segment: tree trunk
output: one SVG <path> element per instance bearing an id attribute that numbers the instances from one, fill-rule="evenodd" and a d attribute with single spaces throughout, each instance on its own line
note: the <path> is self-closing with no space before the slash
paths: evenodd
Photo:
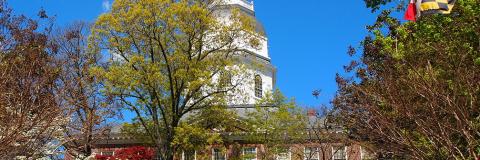
<path id="1" fill-rule="evenodd" d="M 164 140 L 166 141 L 158 141 L 161 143 L 157 143 L 156 148 L 156 154 L 157 152 L 156 158 L 159 160 L 174 160 L 174 159 L 176 152 L 175 147 L 170 144 L 173 142 L 175 135 L 175 129 L 178 125 L 178 120 L 172 120 L 174 121 L 171 126 L 171 128 L 167 128 L 167 133 L 165 138 Z"/>

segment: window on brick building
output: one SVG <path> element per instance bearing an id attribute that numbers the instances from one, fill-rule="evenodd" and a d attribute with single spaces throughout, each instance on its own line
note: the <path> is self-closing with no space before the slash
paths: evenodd
<path id="1" fill-rule="evenodd" d="M 364 160 L 371 160 L 375 159 L 375 155 L 374 154 L 363 147 L 361 147 L 361 159 Z"/>
<path id="2" fill-rule="evenodd" d="M 226 155 L 221 149 L 215 148 L 212 150 L 212 159 L 215 160 L 226 160 Z"/>
<path id="3" fill-rule="evenodd" d="M 276 160 L 291 160 L 291 154 L 288 148 L 281 148 L 277 151 Z"/>
<path id="4" fill-rule="evenodd" d="M 317 160 L 321 159 L 319 157 L 319 148 L 315 147 L 305 147 L 304 150 L 304 160 Z"/>
<path id="5" fill-rule="evenodd" d="M 243 150 L 242 155 L 243 153 L 243 159 L 246 160 L 256 160 L 257 158 L 257 151 L 256 147 L 244 147 Z"/>
<path id="6" fill-rule="evenodd" d="M 190 150 L 188 151 L 184 151 L 182 154 L 182 160 L 196 160 L 196 151 L 194 150 Z"/>
<path id="7" fill-rule="evenodd" d="M 262 98 L 263 90 L 262 86 L 263 84 L 262 79 L 260 75 L 256 75 L 254 80 L 255 82 L 255 96 L 259 98 Z"/>
<path id="8" fill-rule="evenodd" d="M 335 146 L 337 147 L 333 147 L 332 152 L 333 150 L 333 160 L 346 160 L 347 158 L 347 147 L 343 146 Z"/>

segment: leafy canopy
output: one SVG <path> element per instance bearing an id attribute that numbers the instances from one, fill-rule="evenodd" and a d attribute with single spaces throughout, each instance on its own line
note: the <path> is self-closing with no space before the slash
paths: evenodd
<path id="1" fill-rule="evenodd" d="M 171 159 L 175 150 L 178 146 L 172 145 L 177 129 L 185 115 L 192 114 L 212 107 L 225 105 L 226 99 L 225 93 L 235 90 L 237 85 L 231 85 L 231 87 L 221 87 L 217 81 L 219 75 L 225 71 L 234 77 L 241 76 L 243 68 L 237 64 L 239 56 L 243 54 L 243 48 L 248 47 L 258 48 L 258 35 L 254 30 L 255 26 L 250 18 L 241 14 L 238 9 L 233 9 L 230 17 L 219 18 L 217 10 L 222 1 L 188 0 L 173 1 L 169 0 L 117 0 L 113 3 L 111 11 L 100 16 L 93 27 L 90 39 L 90 50 L 99 54 L 107 54 L 111 56 L 111 64 L 107 67 L 94 67 L 91 72 L 102 79 L 105 86 L 105 93 L 122 102 L 125 106 L 136 114 L 136 118 L 149 138 L 161 152 L 164 159 Z"/>

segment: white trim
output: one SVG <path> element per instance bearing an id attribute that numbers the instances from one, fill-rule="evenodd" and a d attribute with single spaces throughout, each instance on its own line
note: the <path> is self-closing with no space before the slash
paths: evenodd
<path id="1" fill-rule="evenodd" d="M 348 146 L 345 146 L 345 156 L 346 160 L 348 160 Z"/>
<path id="2" fill-rule="evenodd" d="M 101 151 L 100 154 L 101 156 L 105 156 L 103 154 L 103 152 L 111 152 L 113 154 L 110 156 L 115 156 L 115 151 Z M 105 155 L 108 156 L 110 155 Z"/>
<path id="3" fill-rule="evenodd" d="M 185 151 L 182 151 L 182 158 L 180 159 L 185 160 Z M 194 154 L 194 160 L 198 159 L 196 158 L 197 154 L 197 153 L 195 149 Z"/>
<path id="4" fill-rule="evenodd" d="M 364 158 L 363 149 L 361 145 L 360 147 L 360 160 L 363 160 Z"/>

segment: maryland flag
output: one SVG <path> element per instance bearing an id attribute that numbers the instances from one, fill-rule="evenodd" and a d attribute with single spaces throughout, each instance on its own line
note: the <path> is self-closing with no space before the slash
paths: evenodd
<path id="1" fill-rule="evenodd" d="M 449 14 L 451 11 L 453 7 L 456 0 L 420 0 L 422 1 L 420 5 L 419 9 L 422 15 L 437 14 L 437 13 L 444 14 Z"/>
<path id="2" fill-rule="evenodd" d="M 407 20 L 414 21 L 419 17 L 422 15 L 441 14 L 449 14 L 451 11 L 453 7 L 456 0 L 416 0 L 416 3 L 414 0 L 410 0 L 406 13 L 404 18 Z"/>

